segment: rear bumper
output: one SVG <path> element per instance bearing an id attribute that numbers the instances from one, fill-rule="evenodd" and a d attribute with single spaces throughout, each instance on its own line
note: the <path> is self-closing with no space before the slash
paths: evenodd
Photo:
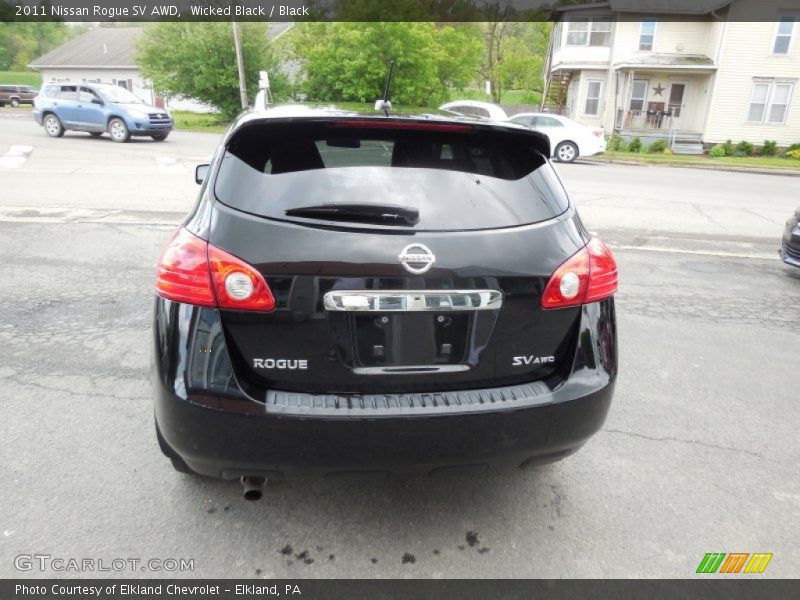
<path id="1" fill-rule="evenodd" d="M 359 472 L 422 475 L 438 471 L 494 468 L 508 466 L 521 466 L 557 460 L 574 452 L 602 426 L 610 405 L 613 389 L 612 385 L 572 401 L 517 410 L 442 416 L 375 419 L 314 419 L 221 411 L 189 403 L 164 393 L 156 401 L 157 424 L 167 442 L 192 470 L 206 476 L 233 479 L 246 475 L 280 478 L 299 474 L 317 476 Z"/>
<path id="2" fill-rule="evenodd" d="M 591 156 L 604 153 L 606 150 L 607 145 L 605 140 L 594 142 L 587 144 L 583 149 L 582 156 Z"/>
<path id="3" fill-rule="evenodd" d="M 153 389 L 157 425 L 166 444 L 196 473 L 230 480 L 246 475 L 276 478 L 300 474 L 315 476 L 359 472 L 421 475 L 442 470 L 483 469 L 487 467 L 520 466 L 557 460 L 575 451 L 602 426 L 610 407 L 616 374 L 616 340 L 613 299 L 583 307 L 581 339 L 569 379 L 551 387 L 541 382 L 510 387 L 452 393 L 470 395 L 479 401 L 444 402 L 442 394 L 414 395 L 428 398 L 426 407 L 403 402 L 404 395 L 386 396 L 385 408 L 373 401 L 367 408 L 362 396 L 348 396 L 353 401 L 332 410 L 329 395 L 285 394 L 295 398 L 263 403 L 247 396 L 223 367 L 226 357 L 219 354 L 211 342 L 218 318 L 216 311 L 156 299 Z M 199 330 L 202 353 L 194 353 Z M 199 355 L 208 369 L 194 361 Z"/>

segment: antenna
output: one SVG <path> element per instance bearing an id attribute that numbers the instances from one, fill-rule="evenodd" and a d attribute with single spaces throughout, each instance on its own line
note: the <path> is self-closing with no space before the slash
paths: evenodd
<path id="1" fill-rule="evenodd" d="M 383 96 L 383 98 L 376 101 L 374 109 L 377 111 L 382 110 L 384 111 L 386 116 L 389 117 L 389 112 L 392 108 L 390 97 L 390 90 L 395 62 L 392 60 L 389 64 L 389 70 L 386 84 Z"/>

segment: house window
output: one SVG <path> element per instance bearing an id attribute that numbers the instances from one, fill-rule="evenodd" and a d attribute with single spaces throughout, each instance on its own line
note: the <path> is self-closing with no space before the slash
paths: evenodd
<path id="1" fill-rule="evenodd" d="M 639 41 L 639 51 L 652 51 L 653 49 L 654 40 L 656 25 L 656 21 L 643 21 L 641 25 Z"/>
<path id="2" fill-rule="evenodd" d="M 588 82 L 586 98 L 584 110 L 584 115 L 599 115 L 600 101 L 603 81 L 599 80 L 589 80 Z"/>
<path id="3" fill-rule="evenodd" d="M 775 39 L 773 47 L 773 54 L 782 55 L 787 55 L 790 51 L 794 27 L 794 19 L 790 17 L 788 18 L 782 18 L 779 22 L 777 27 Z"/>
<path id="4" fill-rule="evenodd" d="M 594 46 L 609 47 L 611 35 L 611 22 L 605 21 L 596 22 L 584 21 L 572 21 L 567 23 L 567 36 L 566 45 L 571 46 Z"/>
<path id="5" fill-rule="evenodd" d="M 756 82 L 752 90 L 747 119 L 750 123 L 785 124 L 794 84 L 785 82 Z"/>
<path id="6" fill-rule="evenodd" d="M 649 80 L 634 80 L 631 94 L 630 107 L 630 111 L 643 111 L 644 109 L 649 84 Z"/>

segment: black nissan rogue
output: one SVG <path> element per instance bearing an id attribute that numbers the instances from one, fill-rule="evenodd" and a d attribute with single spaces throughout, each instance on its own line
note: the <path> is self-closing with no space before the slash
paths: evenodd
<path id="1" fill-rule="evenodd" d="M 454 468 L 506 465 L 523 466 L 557 460 L 577 450 L 603 424 L 611 401 L 617 369 L 615 306 L 617 267 L 609 248 L 586 231 L 548 158 L 549 143 L 545 135 L 514 125 L 440 116 L 384 116 L 296 106 L 244 114 L 230 127 L 210 165 L 198 167 L 199 202 L 165 249 L 158 266 L 154 322 L 154 395 L 158 441 L 177 471 L 242 481 L 256 488 L 263 480 L 301 472 L 319 475 L 343 472 L 427 473 Z"/>

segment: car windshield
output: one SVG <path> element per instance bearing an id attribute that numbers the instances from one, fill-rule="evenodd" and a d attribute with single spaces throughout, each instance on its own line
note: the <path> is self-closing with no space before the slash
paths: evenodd
<path id="1" fill-rule="evenodd" d="M 121 87 L 110 86 L 105 88 L 99 88 L 98 91 L 103 99 L 109 102 L 127 104 L 145 104 L 142 100 L 127 90 Z"/>

